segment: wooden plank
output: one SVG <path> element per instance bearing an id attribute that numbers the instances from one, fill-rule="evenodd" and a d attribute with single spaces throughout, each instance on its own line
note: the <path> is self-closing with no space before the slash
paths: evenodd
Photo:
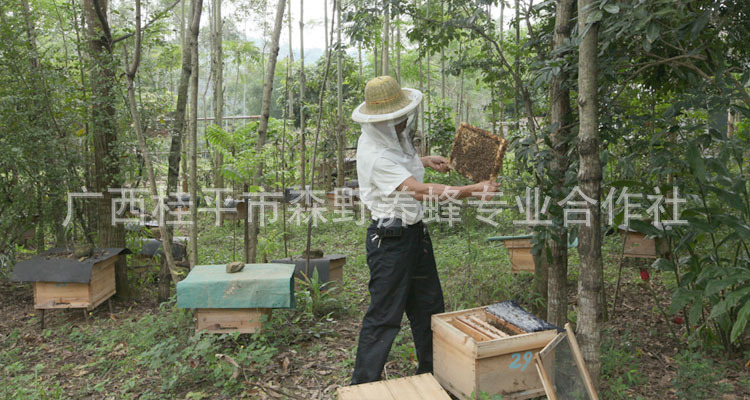
<path id="1" fill-rule="evenodd" d="M 439 316 L 447 314 L 441 314 L 433 315 L 431 319 L 431 326 L 433 333 L 433 337 L 440 336 L 458 348 L 468 356 L 474 358 L 476 355 L 476 350 L 477 346 L 476 342 L 472 340 L 465 334 L 456 328 L 447 321 Z"/>
<path id="2" fill-rule="evenodd" d="M 197 309 L 195 314 L 196 320 L 196 331 L 203 330 L 209 333 L 226 333 L 230 332 L 249 333 L 253 333 L 262 329 L 262 322 L 264 315 L 266 320 L 270 317 L 271 309 Z"/>
<path id="3" fill-rule="evenodd" d="M 89 284 L 83 283 L 68 283 L 46 282 L 34 282 L 34 289 L 35 309 L 76 308 L 86 308 L 90 306 L 89 295 Z"/>
<path id="4" fill-rule="evenodd" d="M 488 335 L 478 329 L 474 326 L 464 317 L 460 316 L 452 319 L 451 324 L 462 332 L 468 335 L 472 338 L 477 341 L 482 342 L 493 339 L 492 335 Z"/>
<path id="5" fill-rule="evenodd" d="M 555 388 L 548 375 L 540 356 L 538 352 L 535 356 L 535 366 L 540 378 L 546 394 L 549 400 L 557 400 L 557 396 Z"/>
<path id="6" fill-rule="evenodd" d="M 465 400 L 471 399 L 471 395 L 476 389 L 476 368 L 475 359 L 457 346 L 455 342 L 447 340 L 444 336 L 438 334 L 433 336 L 433 374 L 440 385 L 460 399 Z"/>
<path id="7" fill-rule="evenodd" d="M 492 322 L 496 323 L 514 334 L 524 334 L 528 333 L 518 327 L 502 319 L 491 313 L 487 313 L 487 318 Z"/>
<path id="8" fill-rule="evenodd" d="M 424 400 L 450 400 L 450 397 L 444 389 L 440 385 L 433 375 L 429 373 L 417 375 L 411 379 L 419 389 L 419 392 Z"/>
<path id="9" fill-rule="evenodd" d="M 535 349 L 541 349 L 552 340 L 557 334 L 555 330 L 537 332 L 507 337 L 501 340 L 496 340 L 479 343 L 477 345 L 477 358 L 481 359 L 509 353 L 517 352 Z"/>
<path id="10" fill-rule="evenodd" d="M 599 398 L 588 370 L 585 364 L 581 351 L 574 333 L 569 322 L 565 324 L 565 329 L 569 337 L 569 341 L 574 357 L 577 366 L 583 378 L 585 386 L 591 400 L 598 400 Z"/>
<path id="11" fill-rule="evenodd" d="M 338 400 L 391 400 L 403 399 L 406 400 L 450 400 L 449 396 L 441 387 L 433 375 L 428 373 L 415 376 L 400 378 L 384 381 L 375 382 L 338 388 L 337 393 Z"/>
<path id="12" fill-rule="evenodd" d="M 418 387 L 415 386 L 411 378 L 402 378 L 384 381 L 381 383 L 384 384 L 390 393 L 390 398 L 395 399 L 410 399 L 419 400 L 423 399 L 419 392 Z"/>
<path id="13" fill-rule="evenodd" d="M 344 387 L 340 387 L 337 391 L 338 400 L 388 400 L 393 399 L 390 392 L 386 386 L 379 383 L 381 382 L 371 383 Z"/>
<path id="14" fill-rule="evenodd" d="M 481 328 L 482 331 L 493 337 L 493 339 L 499 339 L 510 336 L 476 316 L 469 316 L 468 318 L 476 327 Z"/>
<path id="15" fill-rule="evenodd" d="M 90 304 L 89 309 L 93 309 L 108 299 L 116 293 L 115 274 L 115 264 L 119 256 L 115 256 L 115 257 L 95 265 L 92 269 L 92 274 L 90 284 Z"/>

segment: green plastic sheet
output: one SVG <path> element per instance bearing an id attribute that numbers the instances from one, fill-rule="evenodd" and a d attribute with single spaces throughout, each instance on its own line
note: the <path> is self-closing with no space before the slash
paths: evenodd
<path id="1" fill-rule="evenodd" d="M 200 265 L 193 268 L 186 278 L 177 284 L 177 306 L 181 308 L 294 308 L 294 284 L 293 279 L 294 265 L 282 264 L 246 264 L 242 271 L 235 273 L 227 273 L 225 264 L 218 265 Z"/>

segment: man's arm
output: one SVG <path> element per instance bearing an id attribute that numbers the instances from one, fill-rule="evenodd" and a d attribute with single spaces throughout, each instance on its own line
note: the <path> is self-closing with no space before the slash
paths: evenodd
<path id="1" fill-rule="evenodd" d="M 425 167 L 429 167 L 439 172 L 446 173 L 450 168 L 449 163 L 447 159 L 441 156 L 425 156 L 420 158 L 421 163 Z"/>
<path id="2" fill-rule="evenodd" d="M 440 200 L 450 197 L 460 199 L 472 196 L 479 198 L 489 198 L 491 193 L 497 192 L 499 186 L 499 182 L 489 181 L 480 182 L 472 185 L 460 186 L 451 186 L 434 183 L 420 183 L 412 175 L 398 186 L 397 190 L 406 192 L 417 200 L 421 201 L 430 196 L 438 196 Z M 456 196 L 450 196 L 455 192 Z"/>

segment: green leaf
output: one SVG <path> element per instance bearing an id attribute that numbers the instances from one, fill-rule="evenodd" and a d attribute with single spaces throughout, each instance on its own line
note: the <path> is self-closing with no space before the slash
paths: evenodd
<path id="1" fill-rule="evenodd" d="M 737 319 L 734 324 L 730 336 L 730 341 L 735 342 L 740 336 L 744 331 L 747 324 L 750 319 L 750 301 L 747 301 L 739 311 Z"/>
<path id="2" fill-rule="evenodd" d="M 587 24 L 590 24 L 598 22 L 602 19 L 604 13 L 600 10 L 596 10 L 594 11 L 588 15 L 587 20 L 586 19 Z"/>
<path id="3" fill-rule="evenodd" d="M 677 269 L 673 262 L 664 258 L 660 258 L 658 259 L 652 263 L 652 267 L 658 270 L 663 271 L 668 271 L 673 272 Z"/>
<path id="4" fill-rule="evenodd" d="M 658 38 L 659 34 L 659 28 L 657 24 L 656 23 L 652 23 L 647 27 L 646 37 L 649 42 L 652 43 Z"/>
<path id="5" fill-rule="evenodd" d="M 686 305 L 691 303 L 697 299 L 702 297 L 702 291 L 698 290 L 692 290 L 684 288 L 679 288 L 674 294 L 672 299 L 672 303 L 670 309 L 670 314 L 673 314 L 682 309 Z"/>
<path id="6" fill-rule="evenodd" d="M 620 8 L 617 4 L 608 4 L 604 6 L 604 10 L 611 14 L 616 14 L 619 12 Z"/>
<path id="7" fill-rule="evenodd" d="M 691 171 L 697 179 L 701 182 L 705 182 L 706 176 L 706 171 L 705 164 L 697 145 L 693 142 L 688 146 L 687 153 L 687 162 L 690 167 Z"/>

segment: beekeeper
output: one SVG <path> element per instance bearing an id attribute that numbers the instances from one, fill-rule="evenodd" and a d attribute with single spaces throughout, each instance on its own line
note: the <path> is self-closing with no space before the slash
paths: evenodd
<path id="1" fill-rule="evenodd" d="M 401 87 L 391 76 L 380 76 L 369 81 L 365 88 L 365 101 L 353 111 L 352 119 L 361 124 L 361 135 L 358 142 L 356 161 L 361 200 L 371 212 L 373 219 L 367 230 L 366 239 L 367 264 L 370 270 L 369 292 L 370 304 L 363 320 L 359 338 L 354 370 L 351 383 L 357 384 L 379 380 L 393 341 L 399 331 L 404 310 L 410 322 L 418 361 L 417 374 L 433 372 L 431 315 L 444 312 L 444 302 L 430 238 L 423 220 L 422 200 L 432 196 L 443 199 L 449 196 L 460 199 L 471 196 L 486 198 L 497 191 L 498 183 L 488 181 L 466 186 L 450 186 L 423 182 L 425 166 L 440 172 L 448 172 L 448 162 L 443 156 L 418 156 L 412 143 L 418 118 L 418 107 L 422 99 L 421 91 Z"/>

